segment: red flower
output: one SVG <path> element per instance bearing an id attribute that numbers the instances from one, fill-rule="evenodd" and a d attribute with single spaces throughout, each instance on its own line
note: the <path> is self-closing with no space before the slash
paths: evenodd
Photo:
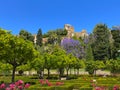
<path id="1" fill-rule="evenodd" d="M 11 90 L 13 90 L 15 88 L 15 84 L 10 84 L 9 86 Z"/>
<path id="2" fill-rule="evenodd" d="M 29 88 L 30 86 L 31 85 L 27 83 L 26 85 L 25 83 L 25 88 Z"/>
<path id="3" fill-rule="evenodd" d="M 113 90 L 118 90 L 118 88 L 119 87 L 115 86 L 114 85 Z"/>
<path id="4" fill-rule="evenodd" d="M 42 84 L 44 81 L 42 78 L 41 80 L 38 81 Z"/>
<path id="5" fill-rule="evenodd" d="M 23 86 L 21 85 L 17 87 L 21 90 L 23 89 Z"/>
<path id="6" fill-rule="evenodd" d="M 56 84 L 57 86 L 65 84 L 62 82 L 56 82 Z"/>
<path id="7" fill-rule="evenodd" d="M 5 84 L 4 83 L 0 85 L 1 90 L 3 88 L 5 88 Z"/>
<path id="8" fill-rule="evenodd" d="M 19 82 L 18 81 L 14 83 L 16 84 L 14 85 L 19 86 Z"/>
<path id="9" fill-rule="evenodd" d="M 52 85 L 49 81 L 47 84 L 48 86 L 52 86 Z"/>
<path id="10" fill-rule="evenodd" d="M 92 86 L 95 87 L 97 85 L 93 83 Z"/>
<path id="11" fill-rule="evenodd" d="M 95 90 L 103 90 L 99 87 L 95 87 Z"/>
<path id="12" fill-rule="evenodd" d="M 46 83 L 49 83 L 48 79 L 47 81 L 46 79 Z"/>
<path id="13" fill-rule="evenodd" d="M 19 85 L 21 85 L 25 83 L 21 80 L 18 81 Z"/>
<path id="14" fill-rule="evenodd" d="M 8 86 L 6 89 L 7 90 L 11 90 Z"/>

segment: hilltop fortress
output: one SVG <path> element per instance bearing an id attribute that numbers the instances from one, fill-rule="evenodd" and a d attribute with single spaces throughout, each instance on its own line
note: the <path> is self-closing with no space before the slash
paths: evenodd
<path id="1" fill-rule="evenodd" d="M 76 32 L 74 31 L 74 27 L 73 26 L 69 24 L 65 24 L 64 27 L 65 30 L 67 30 L 67 35 L 64 37 L 62 38 L 71 38 L 75 36 L 75 37 L 80 38 L 78 37 L 84 38 L 88 37 L 88 35 L 87 31 L 83 29 L 81 32 Z M 48 40 L 48 38 L 43 38 L 42 41 L 43 39 L 43 44 L 47 42 Z M 34 35 L 34 43 L 36 43 L 37 37 L 36 39 L 36 35 Z"/>
<path id="2" fill-rule="evenodd" d="M 77 38 L 81 37 L 82 38 L 88 37 L 88 35 L 87 31 L 83 29 L 81 32 L 74 32 L 74 27 L 69 24 L 65 24 L 64 27 L 65 31 L 66 29 L 68 33 L 67 34 L 68 39 L 69 38 L 73 38 L 71 37 L 76 36 Z"/>

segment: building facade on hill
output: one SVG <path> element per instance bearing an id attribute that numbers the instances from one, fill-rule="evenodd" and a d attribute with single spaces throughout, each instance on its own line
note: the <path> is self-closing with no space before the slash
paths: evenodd
<path id="1" fill-rule="evenodd" d="M 69 24 L 65 24 L 64 27 L 65 30 L 67 30 L 67 36 L 68 38 L 72 38 L 74 35 L 74 27 Z"/>
<path id="2" fill-rule="evenodd" d="M 87 31 L 83 29 L 81 32 L 76 32 L 74 31 L 74 27 L 73 26 L 69 24 L 65 24 L 64 27 L 65 31 L 66 29 L 68 33 L 67 34 L 68 39 L 69 38 L 73 38 L 71 37 L 76 36 L 77 38 L 81 37 L 82 38 L 88 37 L 88 35 Z"/>

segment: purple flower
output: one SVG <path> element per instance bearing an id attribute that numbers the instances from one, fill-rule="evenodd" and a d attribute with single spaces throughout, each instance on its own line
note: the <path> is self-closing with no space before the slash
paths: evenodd
<path id="1" fill-rule="evenodd" d="M 83 58 L 85 52 L 84 48 L 78 40 L 74 40 L 69 38 L 64 38 L 61 42 L 61 46 L 64 47 L 62 48 L 66 50 L 67 54 L 71 53 L 73 55 L 78 58 Z"/>

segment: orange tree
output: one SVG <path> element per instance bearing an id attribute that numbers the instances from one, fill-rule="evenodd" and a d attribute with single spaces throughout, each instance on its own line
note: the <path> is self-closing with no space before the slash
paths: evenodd
<path id="1" fill-rule="evenodd" d="M 29 60 L 33 60 L 36 55 L 36 52 L 32 43 L 33 42 L 27 41 L 23 40 L 25 39 L 20 38 L 17 36 L 15 36 L 4 30 L 0 30 L 0 57 L 4 63 L 10 63 L 8 64 L 12 65 L 13 70 L 12 71 L 12 82 L 14 82 L 16 68 L 21 65 L 26 64 Z"/>

